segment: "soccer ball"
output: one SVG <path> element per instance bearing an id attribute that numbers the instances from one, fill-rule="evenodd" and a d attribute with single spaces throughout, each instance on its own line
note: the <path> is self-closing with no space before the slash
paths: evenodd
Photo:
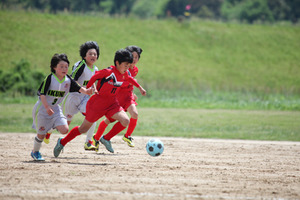
<path id="1" fill-rule="evenodd" d="M 146 149 L 149 155 L 153 156 L 155 156 L 153 157 L 158 156 L 162 154 L 164 150 L 164 146 L 162 142 L 158 139 L 154 138 L 155 139 L 151 139 L 147 142 L 146 147 Z"/>

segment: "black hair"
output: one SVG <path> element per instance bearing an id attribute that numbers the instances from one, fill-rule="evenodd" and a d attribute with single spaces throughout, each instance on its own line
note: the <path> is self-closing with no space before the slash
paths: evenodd
<path id="1" fill-rule="evenodd" d="M 120 65 L 123 61 L 124 62 L 132 63 L 133 61 L 133 56 L 131 52 L 129 50 L 125 49 L 121 49 L 117 51 L 116 51 L 114 59 L 114 63 L 116 67 L 116 61 L 120 62 L 119 63 Z"/>
<path id="2" fill-rule="evenodd" d="M 127 46 L 125 49 L 129 50 L 131 53 L 136 52 L 138 55 L 140 59 L 140 56 L 143 50 L 139 47 L 134 45 L 130 45 L 132 46 Z"/>
<path id="3" fill-rule="evenodd" d="M 100 54 L 100 50 L 98 45 L 97 42 L 93 41 L 88 41 L 86 42 L 80 46 L 80 51 L 79 49 L 80 55 L 82 58 L 83 60 L 85 56 L 86 58 L 86 52 L 87 54 L 88 50 L 93 49 L 95 49 L 97 53 L 97 59 L 98 59 Z"/>
<path id="4" fill-rule="evenodd" d="M 64 61 L 68 63 L 69 66 L 69 61 L 67 55 L 65 54 L 56 54 L 58 53 L 54 54 L 51 60 L 50 66 L 51 70 L 51 72 L 55 73 L 55 69 L 54 69 L 58 64 L 60 61 Z"/>

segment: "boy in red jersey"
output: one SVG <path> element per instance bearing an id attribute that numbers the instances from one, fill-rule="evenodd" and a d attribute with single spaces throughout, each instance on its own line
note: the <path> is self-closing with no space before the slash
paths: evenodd
<path id="1" fill-rule="evenodd" d="M 86 115 L 84 120 L 82 124 L 73 128 L 64 138 L 59 138 L 55 147 L 53 151 L 55 157 L 58 157 L 65 145 L 79 135 L 88 131 L 92 124 L 105 115 L 108 119 L 118 121 L 112 128 L 105 138 L 101 137 L 100 142 L 104 144 L 107 150 L 113 153 L 114 151 L 111 145 L 110 139 L 116 135 L 127 127 L 129 123 L 129 119 L 127 115 L 119 104 L 116 95 L 124 82 L 130 83 L 139 88 L 140 91 L 143 96 L 146 95 L 146 91 L 128 74 L 128 69 L 130 65 L 133 61 L 133 57 L 131 52 L 122 48 L 115 53 L 114 63 L 115 65 L 97 72 L 91 78 L 86 87 L 87 88 L 91 87 L 94 83 L 94 82 L 98 80 L 96 88 L 98 93 L 91 97 L 87 103 L 86 110 Z M 99 146 L 99 141 L 97 140 L 95 145 Z"/>
<path id="2" fill-rule="evenodd" d="M 134 93 L 133 92 L 133 85 L 129 84 L 128 86 L 122 87 L 117 95 L 117 98 L 121 107 L 123 107 L 124 110 L 129 112 L 130 116 L 131 116 L 129 125 L 127 131 L 123 137 L 123 141 L 127 142 L 128 146 L 133 147 L 135 146 L 133 142 L 133 137 L 132 139 L 131 135 L 135 128 L 137 123 L 138 117 L 138 111 L 136 107 L 137 103 L 136 102 L 136 97 Z M 133 55 L 133 61 L 130 66 L 129 69 L 130 74 L 134 79 L 138 73 L 138 69 L 136 65 L 140 58 L 140 56 L 143 50 L 140 47 L 136 46 L 129 46 L 125 48 L 125 49 L 129 50 Z M 93 136 L 95 140 L 99 140 L 108 125 L 109 124 L 114 121 L 110 121 L 107 117 L 100 123 L 97 133 Z M 96 146 L 96 151 L 98 151 L 98 149 Z"/>

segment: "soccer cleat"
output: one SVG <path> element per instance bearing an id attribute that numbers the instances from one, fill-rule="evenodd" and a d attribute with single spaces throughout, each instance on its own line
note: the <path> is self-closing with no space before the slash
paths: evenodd
<path id="1" fill-rule="evenodd" d="M 55 157 L 58 157 L 60 153 L 63 149 L 64 147 L 60 142 L 62 138 L 59 138 L 55 147 L 54 148 L 53 152 Z"/>
<path id="2" fill-rule="evenodd" d="M 125 134 L 123 138 L 122 137 L 123 141 L 127 142 L 128 146 L 133 147 L 135 146 L 133 142 L 133 138 L 130 136 L 126 137 Z"/>
<path id="3" fill-rule="evenodd" d="M 109 152 L 114 153 L 114 151 L 111 145 L 111 141 L 104 139 L 103 135 L 100 139 L 100 141 L 106 148 Z"/>
<path id="4" fill-rule="evenodd" d="M 92 138 L 93 146 L 95 147 L 95 151 L 98 152 L 99 148 L 99 140 L 97 140 L 94 138 L 95 134 Z"/>
<path id="5" fill-rule="evenodd" d="M 88 142 L 87 141 L 84 145 L 84 149 L 88 151 L 92 150 L 96 150 L 96 147 L 90 143 Z"/>
<path id="6" fill-rule="evenodd" d="M 50 140 L 51 133 L 46 133 L 46 135 L 44 139 L 44 142 L 47 144 L 49 144 Z"/>
<path id="7" fill-rule="evenodd" d="M 45 159 L 44 159 L 39 151 L 33 152 L 32 150 L 31 154 L 32 158 L 36 161 L 45 161 Z"/>

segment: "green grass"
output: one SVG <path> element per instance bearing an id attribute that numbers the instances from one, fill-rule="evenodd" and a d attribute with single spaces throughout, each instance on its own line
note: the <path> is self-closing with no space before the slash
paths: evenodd
<path id="1" fill-rule="evenodd" d="M 0 43 L 0 69 L 6 70 L 11 64 L 24 58 L 32 64 L 32 69 L 39 69 L 46 73 L 50 73 L 49 64 L 52 55 L 57 52 L 66 52 L 72 64 L 80 59 L 78 51 L 81 44 L 88 40 L 95 40 L 100 44 L 101 55 L 96 64 L 100 68 L 104 68 L 112 64 L 115 51 L 128 45 L 140 45 L 144 50 L 139 64 L 140 72 L 137 79 L 149 90 L 159 89 L 193 91 L 222 91 L 257 92 L 267 94 L 279 93 L 285 95 L 300 94 L 300 80 L 298 76 L 300 72 L 300 27 L 287 24 L 267 25 L 252 25 L 214 22 L 210 21 L 203 21 L 194 19 L 185 23 L 179 23 L 174 19 L 160 20 L 143 20 L 131 18 L 111 18 L 100 16 L 95 16 L 64 14 L 55 15 L 32 12 L 17 12 L 0 10 L 0 28 L 1 32 Z"/>
<path id="2" fill-rule="evenodd" d="M 138 125 L 133 135 L 148 136 L 160 136 L 208 138 L 240 139 L 255 140 L 267 140 L 290 141 L 300 141 L 300 111 L 260 111 L 238 110 L 228 110 L 216 109 L 212 110 L 206 109 L 186 109 L 164 108 L 139 108 L 139 118 Z M 1 113 L 0 114 L 0 132 L 35 132 L 31 127 L 32 122 L 31 113 L 33 104 L 0 104 Z M 76 114 L 69 128 L 82 124 L 83 118 L 82 114 Z M 110 130 L 111 124 L 106 130 Z"/>

